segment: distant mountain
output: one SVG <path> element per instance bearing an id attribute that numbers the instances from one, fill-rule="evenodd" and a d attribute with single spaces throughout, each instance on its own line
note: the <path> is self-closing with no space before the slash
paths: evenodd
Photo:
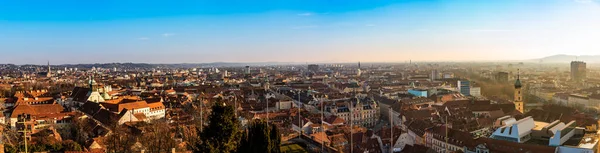
<path id="1" fill-rule="evenodd" d="M 560 55 L 556 55 L 545 57 L 539 59 L 535 59 L 532 61 L 547 63 L 568 63 L 572 61 L 583 61 L 587 63 L 600 63 L 600 55 L 586 55 L 578 56 L 572 55 L 558 54 Z"/>

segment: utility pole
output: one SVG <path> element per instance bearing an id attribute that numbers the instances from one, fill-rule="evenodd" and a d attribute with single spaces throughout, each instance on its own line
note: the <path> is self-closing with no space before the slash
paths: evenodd
<path id="1" fill-rule="evenodd" d="M 24 113 L 20 115 L 18 115 L 18 124 L 23 124 L 23 126 L 21 130 L 17 132 L 21 132 L 23 133 L 25 148 L 25 152 L 27 153 L 28 151 L 27 137 L 29 130 L 28 132 L 28 127 L 27 123 L 29 122 L 31 118 L 30 119 L 30 114 L 26 114 Z"/>
<path id="2" fill-rule="evenodd" d="M 392 108 L 390 105 L 389 109 L 390 115 L 389 114 L 390 122 L 390 133 L 391 131 L 390 140 L 390 153 L 393 153 L 393 127 L 394 127 L 393 122 L 393 115 Z"/>
<path id="3" fill-rule="evenodd" d="M 323 133 L 325 134 L 324 125 L 323 127 L 324 119 L 324 101 L 319 99 L 316 100 L 319 100 L 321 103 L 321 128 Z M 324 151 L 324 141 L 322 141 L 321 149 L 321 153 L 325 152 Z"/>
<path id="4" fill-rule="evenodd" d="M 354 109 L 352 100 L 350 100 L 350 111 L 351 117 L 350 121 L 351 119 L 350 133 L 351 137 L 350 141 L 351 145 L 351 152 L 353 152 L 353 125 L 355 113 L 354 115 Z M 354 99 L 355 97 L 358 103 L 358 98 L 356 92 L 356 88 L 353 88 L 354 95 Z"/>
<path id="5" fill-rule="evenodd" d="M 266 106 L 266 113 L 267 127 L 268 129 L 269 117 L 268 102 L 268 100 L 265 100 Z"/>
<path id="6" fill-rule="evenodd" d="M 204 127 L 203 122 L 203 112 L 204 98 L 201 98 L 200 103 L 200 113 L 201 111 L 200 118 L 201 122 L 200 129 L 201 133 L 203 130 L 203 125 Z"/>
<path id="7" fill-rule="evenodd" d="M 300 115 L 301 111 L 300 104 L 301 104 L 300 97 L 300 92 L 297 93 L 298 99 L 298 105 L 297 103 L 298 109 L 298 115 L 299 129 L 298 133 L 299 133 L 298 137 L 301 138 L 302 133 L 301 133 L 303 129 L 302 130 L 303 126 L 301 120 L 301 113 Z"/>
<path id="8" fill-rule="evenodd" d="M 446 122 L 445 125 L 446 123 L 445 128 L 445 144 L 446 142 L 445 147 L 444 153 L 447 153 L 448 151 L 448 124 L 447 115 L 445 118 Z"/>
<path id="9" fill-rule="evenodd" d="M 233 93 L 234 99 L 234 111 L 236 119 L 237 119 L 238 115 L 237 110 L 238 106 L 237 108 L 237 95 L 236 97 L 235 93 Z"/>

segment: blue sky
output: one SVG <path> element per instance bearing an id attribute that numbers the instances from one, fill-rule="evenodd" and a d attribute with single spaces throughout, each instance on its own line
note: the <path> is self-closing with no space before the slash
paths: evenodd
<path id="1" fill-rule="evenodd" d="M 92 1 L 70 0 L 51 1 L 41 0 L 0 0 L 0 54 L 0 63 L 33 64 L 42 64 L 49 60 L 54 64 L 77 63 L 133 62 L 162 63 L 245 62 L 375 62 L 434 61 L 497 60 L 531 59 L 556 54 L 590 55 L 600 53 L 600 45 L 596 45 L 600 37 L 600 6 L 596 0 L 474 0 L 365 1 L 309 0 L 285 1 L 278 0 L 250 1 L 183 1 Z"/>

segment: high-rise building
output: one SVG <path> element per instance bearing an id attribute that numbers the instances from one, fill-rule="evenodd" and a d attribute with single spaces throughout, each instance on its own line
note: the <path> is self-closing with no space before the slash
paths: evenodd
<path id="1" fill-rule="evenodd" d="M 457 84 L 458 90 L 462 95 L 469 96 L 471 95 L 470 88 L 471 88 L 470 86 L 470 82 L 467 80 L 459 80 Z"/>
<path id="2" fill-rule="evenodd" d="M 308 64 L 308 70 L 313 72 L 317 72 L 319 69 L 319 65 L 314 64 L 310 64 L 309 66 Z"/>
<path id="3" fill-rule="evenodd" d="M 581 81 L 585 80 L 586 76 L 586 63 L 581 61 L 572 61 L 571 64 L 571 80 L 576 81 Z"/>
<path id="4" fill-rule="evenodd" d="M 439 75 L 440 77 L 438 70 L 432 70 L 430 77 L 430 80 L 433 81 L 439 79 Z"/>
<path id="5" fill-rule="evenodd" d="M 501 82 L 508 82 L 509 79 L 508 78 L 509 74 L 506 72 L 500 72 L 496 73 L 495 77 L 496 81 Z"/>

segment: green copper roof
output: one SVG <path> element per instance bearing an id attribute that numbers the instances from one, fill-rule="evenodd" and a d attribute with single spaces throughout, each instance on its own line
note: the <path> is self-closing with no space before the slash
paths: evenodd
<path id="1" fill-rule="evenodd" d="M 515 83 L 515 88 L 521 88 L 522 86 L 520 79 L 517 79 Z"/>

